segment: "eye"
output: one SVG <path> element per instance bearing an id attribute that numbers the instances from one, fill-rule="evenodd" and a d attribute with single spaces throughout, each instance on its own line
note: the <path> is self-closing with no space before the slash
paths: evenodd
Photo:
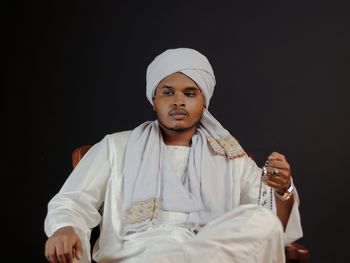
<path id="1" fill-rule="evenodd" d="M 164 90 L 163 93 L 165 95 L 172 95 L 175 93 L 173 91 L 169 90 Z"/>
<path id="2" fill-rule="evenodd" d="M 186 91 L 185 94 L 186 96 L 193 97 L 196 95 L 194 91 Z"/>

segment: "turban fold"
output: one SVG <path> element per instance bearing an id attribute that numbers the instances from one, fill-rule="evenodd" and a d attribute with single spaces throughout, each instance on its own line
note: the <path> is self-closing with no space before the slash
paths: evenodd
<path id="1" fill-rule="evenodd" d="M 200 88 L 204 96 L 206 109 L 208 108 L 210 100 L 213 94 L 215 85 L 216 84 L 214 72 L 207 58 L 196 50 L 188 48 L 179 48 L 175 49 L 169 49 L 157 56 L 148 66 L 146 76 L 146 95 L 151 104 L 153 104 L 153 96 L 155 95 L 155 91 L 159 83 L 166 77 L 177 72 L 181 72 L 193 80 Z"/>

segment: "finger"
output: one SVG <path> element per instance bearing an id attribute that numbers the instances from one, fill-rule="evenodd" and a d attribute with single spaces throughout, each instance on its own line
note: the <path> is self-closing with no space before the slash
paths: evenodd
<path id="1" fill-rule="evenodd" d="M 267 166 L 266 169 L 267 173 L 270 175 L 285 177 L 290 177 L 290 170 L 285 168 L 280 168 L 269 166 Z"/>
<path id="2" fill-rule="evenodd" d="M 54 253 L 53 255 L 49 255 L 48 260 L 50 263 L 58 263 L 59 261 L 57 259 L 57 255 Z"/>
<path id="3" fill-rule="evenodd" d="M 269 175 L 278 175 L 280 172 L 281 171 L 280 168 L 279 168 L 268 166 L 267 168 L 266 166 L 267 172 Z"/>
<path id="4" fill-rule="evenodd" d="M 54 252 L 53 254 L 48 254 L 46 257 L 46 259 L 49 261 L 47 262 L 54 263 L 58 263 L 57 256 Z"/>
<path id="5" fill-rule="evenodd" d="M 276 191 L 278 192 L 282 192 L 284 193 L 288 188 L 281 187 L 281 185 L 277 183 L 270 180 L 269 179 L 266 183 L 266 185 L 267 185 L 272 188 Z"/>
<path id="6" fill-rule="evenodd" d="M 76 254 L 78 260 L 81 260 L 83 250 L 83 246 L 81 241 L 78 237 L 75 245 L 76 246 L 74 246 Z"/>
<path id="7" fill-rule="evenodd" d="M 268 181 L 270 181 L 278 184 L 282 187 L 284 187 L 288 188 L 290 183 L 290 178 L 286 176 L 277 175 L 273 174 L 268 174 L 267 178 L 265 179 Z"/>
<path id="8" fill-rule="evenodd" d="M 282 169 L 274 167 L 267 167 L 266 169 L 268 177 L 272 178 L 277 177 L 283 179 L 289 180 L 290 176 L 290 171 L 286 169 Z"/>
<path id="9" fill-rule="evenodd" d="M 68 241 L 64 243 L 64 251 L 65 259 L 67 263 L 73 263 L 74 256 L 73 255 L 73 250 L 72 243 Z"/>
<path id="10" fill-rule="evenodd" d="M 288 188 L 290 184 L 291 180 L 291 175 L 289 170 L 284 170 L 276 168 L 267 168 L 268 174 L 268 179 L 271 179 L 277 182 L 280 182 L 284 187 Z"/>
<path id="11" fill-rule="evenodd" d="M 60 243 L 56 245 L 56 251 L 57 259 L 59 263 L 67 263 L 65 257 L 64 248 L 62 244 L 63 243 Z"/>
<path id="12" fill-rule="evenodd" d="M 270 186 L 272 188 L 277 189 L 281 189 L 280 185 L 277 183 L 271 180 L 267 179 L 266 181 L 266 185 Z"/>
<path id="13" fill-rule="evenodd" d="M 269 161 L 276 160 L 285 161 L 286 159 L 284 155 L 280 153 L 276 152 L 272 152 L 268 158 Z"/>
<path id="14" fill-rule="evenodd" d="M 268 168 L 267 167 L 268 176 L 272 178 L 280 178 L 280 179 L 289 181 L 291 176 L 290 177 L 290 172 L 289 170 L 285 170 L 276 168 L 270 168 L 272 167 Z"/>
<path id="15" fill-rule="evenodd" d="M 50 240 L 48 240 L 45 245 L 45 255 L 48 261 L 52 263 L 57 263 L 58 261 L 57 262 L 57 257 L 55 247 L 51 244 Z"/>
<path id="16" fill-rule="evenodd" d="M 268 166 L 273 167 L 275 167 L 281 169 L 290 169 L 290 166 L 288 162 L 284 161 L 277 160 L 273 160 L 268 162 Z"/>
<path id="17" fill-rule="evenodd" d="M 279 175 L 269 174 L 266 179 L 266 184 L 276 189 L 277 190 L 287 190 L 291 183 L 291 180 L 289 176 L 283 175 Z"/>
<path id="18" fill-rule="evenodd" d="M 50 252 L 49 243 L 48 245 L 49 241 L 46 241 L 45 246 L 45 255 L 46 259 L 50 262 Z"/>
<path id="19" fill-rule="evenodd" d="M 279 177 L 280 176 L 269 175 L 266 179 L 267 182 L 273 182 L 275 184 L 279 184 L 277 185 L 282 186 L 284 185 L 286 181 Z"/>

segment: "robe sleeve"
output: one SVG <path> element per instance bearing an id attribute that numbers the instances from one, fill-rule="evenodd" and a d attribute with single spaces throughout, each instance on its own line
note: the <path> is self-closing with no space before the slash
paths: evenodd
<path id="1" fill-rule="evenodd" d="M 271 199 L 272 201 L 272 210 L 275 214 L 277 213 L 276 209 L 275 196 L 272 190 L 272 197 L 271 194 L 271 188 L 263 183 L 260 189 L 261 175 L 262 171 L 251 158 L 245 156 L 240 158 L 239 163 L 239 170 L 241 175 L 240 179 L 241 189 L 241 195 L 240 204 L 258 204 L 258 202 L 260 191 L 266 190 L 266 202 L 265 207 L 271 209 Z M 286 245 L 296 240 L 301 238 L 303 235 L 300 217 L 299 208 L 300 201 L 295 185 L 294 186 L 294 202 L 289 219 L 287 223 L 286 228 L 284 234 L 284 241 Z"/>
<path id="2" fill-rule="evenodd" d="M 111 162 L 109 136 L 108 134 L 106 137 L 92 147 L 83 157 L 76 167 L 69 176 L 58 193 L 49 201 L 47 215 L 44 224 L 45 233 L 49 237 L 58 229 L 67 226 L 72 226 L 83 242 L 85 251 L 90 251 L 90 239 L 91 229 L 99 224 L 101 220 L 101 215 L 99 211 L 104 199 L 107 185 L 111 172 Z M 89 253 L 87 253 L 89 258 Z"/>

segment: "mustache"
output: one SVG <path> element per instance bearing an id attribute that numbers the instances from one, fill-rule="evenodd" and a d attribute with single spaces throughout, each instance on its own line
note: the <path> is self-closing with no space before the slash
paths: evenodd
<path id="1" fill-rule="evenodd" d="M 189 113 L 184 109 L 174 109 L 170 111 L 169 114 L 170 116 L 175 115 L 188 115 Z"/>

